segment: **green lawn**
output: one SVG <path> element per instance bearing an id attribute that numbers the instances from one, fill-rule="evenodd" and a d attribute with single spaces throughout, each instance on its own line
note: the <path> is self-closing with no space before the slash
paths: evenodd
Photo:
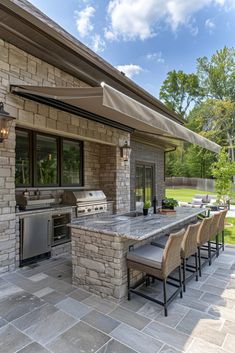
<path id="1" fill-rule="evenodd" d="M 214 194 L 209 192 L 203 191 L 202 190 L 182 188 L 183 189 L 166 189 L 166 196 L 169 197 L 173 198 L 179 201 L 187 202 L 191 202 L 193 197 L 197 194 L 207 195 L 206 194 L 212 195 L 216 195 Z M 228 217 L 227 219 L 226 217 L 225 230 L 225 243 L 230 244 L 235 244 L 235 218 Z"/>
<path id="2" fill-rule="evenodd" d="M 170 197 L 175 199 L 179 201 L 187 202 L 191 202 L 193 198 L 196 194 L 207 195 L 207 194 L 212 195 L 216 195 L 213 193 L 195 189 L 184 188 L 180 189 L 182 188 L 178 189 L 166 189 L 166 197 Z"/>
<path id="3" fill-rule="evenodd" d="M 235 218 L 227 217 L 225 223 L 225 243 L 230 244 L 235 244 Z"/>

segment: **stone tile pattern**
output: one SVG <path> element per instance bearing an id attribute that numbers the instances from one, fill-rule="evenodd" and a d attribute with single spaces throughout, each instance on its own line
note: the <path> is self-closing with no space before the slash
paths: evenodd
<path id="1" fill-rule="evenodd" d="M 164 152 L 161 148 L 157 148 L 156 146 L 145 145 L 135 140 L 131 140 L 131 149 L 132 147 L 131 156 L 131 163 L 130 167 L 131 169 L 130 186 L 131 208 L 133 211 L 135 208 L 135 170 L 137 162 L 146 162 L 153 165 L 154 169 L 155 177 L 154 190 L 153 195 L 156 195 L 159 205 L 160 205 L 164 195 L 165 186 L 164 175 L 165 164 L 164 159 Z"/>
<path id="2" fill-rule="evenodd" d="M 115 201 L 114 207 L 115 211 L 124 211 L 129 209 L 130 199 L 130 168 L 129 163 L 124 164 L 120 156 L 120 147 L 126 141 L 130 141 L 129 133 L 64 112 L 17 96 L 10 93 L 10 84 L 21 85 L 34 85 L 66 87 L 88 87 L 86 83 L 35 57 L 0 39 L 0 101 L 4 102 L 6 111 L 16 118 L 16 124 L 23 127 L 39 129 L 51 133 L 57 133 L 72 138 L 80 138 L 85 139 L 84 146 L 85 163 L 84 168 L 84 181 L 86 187 L 105 189 L 108 197 Z M 19 239 L 19 225 L 15 215 L 15 186 L 14 182 L 15 168 L 15 125 L 13 125 L 9 138 L 0 148 L 0 186 L 1 190 L 0 197 L 0 273 L 12 270 L 18 265 L 19 255 L 19 243 L 15 240 Z M 100 143 L 110 144 L 105 147 Z"/>
<path id="3" fill-rule="evenodd" d="M 67 272 L 71 265 L 71 261 L 66 258 L 60 258 L 43 261 L 36 265 L 23 268 L 11 273 L 0 276 L 0 351 L 4 353 L 61 353 L 150 353 L 233 353 L 235 340 L 235 294 L 234 290 L 235 262 L 235 247 L 226 246 L 225 252 L 209 266 L 203 268 L 203 275 L 198 282 L 191 280 L 188 284 L 183 299 L 178 299 L 169 306 L 169 316 L 165 318 L 162 308 L 158 305 L 133 295 L 130 303 L 126 300 L 120 304 L 100 298 L 93 294 L 72 286 L 60 277 L 61 271 Z M 151 290 L 159 293 L 158 283 L 141 289 L 147 292 Z M 57 299 L 52 302 L 53 297 Z"/>

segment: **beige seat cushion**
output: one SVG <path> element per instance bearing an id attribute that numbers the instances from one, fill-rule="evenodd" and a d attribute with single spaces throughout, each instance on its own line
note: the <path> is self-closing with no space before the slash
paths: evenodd
<path id="1" fill-rule="evenodd" d="M 151 245 L 144 245 L 132 251 L 128 252 L 127 257 L 128 260 L 143 264 L 149 266 L 153 268 L 161 269 L 162 263 L 162 257 L 164 249 Z"/>

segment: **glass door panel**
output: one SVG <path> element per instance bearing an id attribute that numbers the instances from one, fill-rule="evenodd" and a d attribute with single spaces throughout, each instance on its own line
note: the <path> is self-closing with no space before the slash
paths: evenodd
<path id="1" fill-rule="evenodd" d="M 152 202 L 153 198 L 153 167 L 151 166 L 145 166 L 145 201 L 149 201 Z"/>
<path id="2" fill-rule="evenodd" d="M 142 164 L 137 164 L 136 169 L 136 178 L 135 191 L 136 205 L 136 209 L 142 208 L 144 201 L 148 201 L 152 202 L 153 198 L 154 173 L 154 169 L 152 165 Z"/>
<path id="3" fill-rule="evenodd" d="M 138 165 L 136 168 L 136 188 L 135 192 L 136 196 L 136 207 L 140 206 L 144 201 L 144 170 L 143 166 Z"/>

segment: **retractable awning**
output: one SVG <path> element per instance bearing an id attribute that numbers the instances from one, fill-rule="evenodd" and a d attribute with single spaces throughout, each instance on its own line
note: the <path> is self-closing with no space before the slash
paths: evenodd
<path id="1" fill-rule="evenodd" d="M 23 85 L 11 87 L 11 92 L 18 94 L 22 96 L 48 104 L 53 103 L 55 107 L 55 102 L 62 103 L 67 106 L 76 107 L 104 118 L 116 123 L 133 129 L 140 132 L 157 135 L 189 142 L 200 146 L 215 153 L 219 153 L 220 149 L 219 145 L 207 139 L 177 123 L 158 112 L 146 106 L 115 89 L 103 83 L 101 87 L 75 88 L 59 87 L 61 88 Z M 57 107 L 64 107 L 60 105 Z"/>

